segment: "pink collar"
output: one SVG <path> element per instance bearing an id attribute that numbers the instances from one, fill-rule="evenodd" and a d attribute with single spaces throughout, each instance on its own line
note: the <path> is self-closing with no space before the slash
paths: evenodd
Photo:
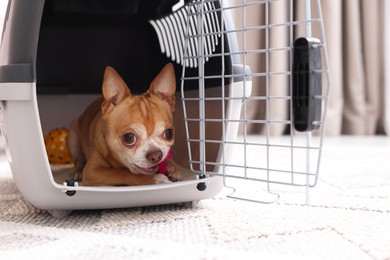
<path id="1" fill-rule="evenodd" d="M 168 174 L 167 165 L 167 161 L 171 158 L 172 154 L 172 149 L 170 149 L 165 159 L 159 163 L 157 172 L 161 174 L 167 175 Z"/>

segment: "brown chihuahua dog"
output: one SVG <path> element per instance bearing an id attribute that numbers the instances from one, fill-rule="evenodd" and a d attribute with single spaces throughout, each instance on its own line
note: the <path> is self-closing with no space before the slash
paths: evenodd
<path id="1" fill-rule="evenodd" d="M 172 64 L 167 64 L 151 83 L 148 91 L 138 96 L 133 96 L 123 79 L 113 68 L 107 67 L 105 71 L 102 88 L 103 96 L 92 103 L 79 118 L 72 123 L 67 140 L 68 148 L 75 163 L 76 179 L 81 180 L 85 186 L 118 186 L 155 184 L 181 180 L 183 175 L 168 161 L 166 174 L 157 172 L 160 164 L 166 159 L 174 142 L 173 112 L 175 104 L 176 81 Z"/>

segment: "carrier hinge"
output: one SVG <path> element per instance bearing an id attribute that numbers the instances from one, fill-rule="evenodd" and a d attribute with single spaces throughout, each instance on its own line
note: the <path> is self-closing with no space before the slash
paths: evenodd
<path id="1" fill-rule="evenodd" d="M 73 179 L 70 179 L 66 180 L 63 184 L 64 186 L 69 187 L 78 187 L 78 182 Z M 74 196 L 76 194 L 76 190 L 65 189 L 62 191 L 64 191 L 66 195 L 70 196 Z"/>

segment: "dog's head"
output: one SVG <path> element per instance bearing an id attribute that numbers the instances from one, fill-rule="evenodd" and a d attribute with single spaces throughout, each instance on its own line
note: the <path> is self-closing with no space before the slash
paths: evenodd
<path id="1" fill-rule="evenodd" d="M 113 68 L 107 67 L 105 71 L 102 90 L 103 90 L 104 101 L 101 107 L 105 130 L 106 135 L 105 140 L 110 150 L 110 155 L 134 173 L 153 174 L 157 171 L 157 165 L 166 157 L 174 142 L 174 138 L 175 132 L 173 122 L 173 113 L 175 105 L 175 101 L 176 81 L 172 64 L 167 64 L 155 78 L 150 85 L 149 90 L 144 94 L 137 96 L 133 96 L 123 79 L 120 76 Z"/>

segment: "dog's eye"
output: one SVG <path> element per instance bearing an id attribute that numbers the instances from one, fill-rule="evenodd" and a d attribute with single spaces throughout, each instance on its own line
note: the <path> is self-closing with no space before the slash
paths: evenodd
<path id="1" fill-rule="evenodd" d="M 173 129 L 168 129 L 164 131 L 164 138 L 169 141 L 173 139 L 174 136 Z"/>
<path id="2" fill-rule="evenodd" d="M 123 141 L 125 144 L 131 146 L 129 145 L 134 145 L 136 141 L 136 138 L 134 134 L 130 133 L 126 133 L 125 135 L 124 133 L 122 140 L 123 138 Z"/>

